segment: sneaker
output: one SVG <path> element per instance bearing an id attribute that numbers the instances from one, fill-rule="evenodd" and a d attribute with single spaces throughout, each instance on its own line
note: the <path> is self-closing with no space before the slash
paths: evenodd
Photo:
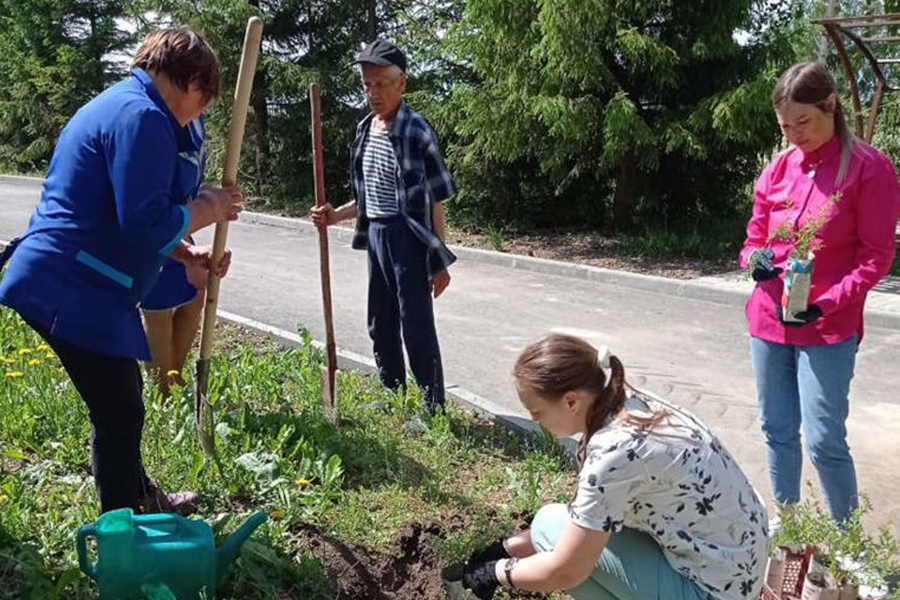
<path id="1" fill-rule="evenodd" d="M 769 539 L 771 540 L 780 534 L 783 530 L 783 526 L 780 517 L 776 515 L 776 516 L 770 518 L 768 522 L 768 529 Z"/>
<path id="2" fill-rule="evenodd" d="M 151 480 L 144 490 L 144 496 L 140 503 L 141 510 L 143 514 L 160 513 L 174 513 L 183 516 L 189 516 L 197 511 L 197 503 L 199 496 L 196 492 L 187 491 L 168 493 L 163 491 L 155 481 Z"/>

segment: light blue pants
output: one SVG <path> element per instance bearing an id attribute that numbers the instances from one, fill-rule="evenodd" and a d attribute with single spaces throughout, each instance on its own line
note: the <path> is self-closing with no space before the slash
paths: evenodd
<path id="1" fill-rule="evenodd" d="M 817 470 L 826 505 L 833 519 L 843 522 L 858 505 L 856 472 L 847 441 L 846 421 L 849 409 L 848 398 L 858 344 L 855 336 L 835 345 L 797 346 L 774 343 L 751 337 L 751 354 L 756 381 L 761 424 L 766 440 L 769 471 L 774 497 L 779 503 L 795 503 L 800 501 L 802 460 L 800 427 L 802 423 L 808 457 Z"/>
<path id="2" fill-rule="evenodd" d="M 576 600 L 715 600 L 697 585 L 672 569 L 657 543 L 650 536 L 633 529 L 625 528 L 619 532 L 612 534 L 595 570 L 587 580 L 566 592 Z M 540 509 L 532 522 L 531 531 L 532 544 L 538 552 L 551 552 L 569 519 L 567 506 L 560 504 L 549 504 Z"/>

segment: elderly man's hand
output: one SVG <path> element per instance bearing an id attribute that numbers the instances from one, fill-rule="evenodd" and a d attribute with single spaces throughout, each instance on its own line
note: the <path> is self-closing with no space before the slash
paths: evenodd
<path id="1" fill-rule="evenodd" d="M 430 283 L 434 299 L 438 298 L 448 286 L 451 278 L 448 270 L 444 269 L 433 277 Z"/>
<path id="2" fill-rule="evenodd" d="M 328 203 L 320 207 L 316 206 L 312 207 L 310 216 L 313 223 L 318 227 L 325 227 L 332 225 L 336 222 L 336 211 L 330 203 Z"/>

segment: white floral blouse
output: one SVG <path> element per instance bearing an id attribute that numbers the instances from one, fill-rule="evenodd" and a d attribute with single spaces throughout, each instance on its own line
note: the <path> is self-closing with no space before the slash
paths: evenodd
<path id="1" fill-rule="evenodd" d="M 627 397 L 625 408 L 631 414 L 645 417 L 657 410 L 667 411 L 667 416 L 647 431 L 618 417 L 592 436 L 580 474 L 577 495 L 570 507 L 571 518 L 577 525 L 594 530 L 615 532 L 627 527 L 644 532 L 656 540 L 672 568 L 721 600 L 753 600 L 759 595 L 768 552 L 768 519 L 765 506 L 735 461 L 707 426 L 687 411 L 642 394 Z"/>

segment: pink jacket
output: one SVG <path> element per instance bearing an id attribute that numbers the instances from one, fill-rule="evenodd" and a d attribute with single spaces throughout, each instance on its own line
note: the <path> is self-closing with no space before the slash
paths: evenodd
<path id="1" fill-rule="evenodd" d="M 791 247 L 789 241 L 769 240 L 772 232 L 787 219 L 800 226 L 812 215 L 816 215 L 835 192 L 841 191 L 841 198 L 833 207 L 827 221 L 815 237 L 822 245 L 816 253 L 809 300 L 821 308 L 824 316 L 809 324 L 799 327 L 785 327 L 775 315 L 784 284 L 783 275 L 757 284 L 746 306 L 750 335 L 764 340 L 793 345 L 817 345 L 838 343 L 856 334 L 861 341 L 863 333 L 863 309 L 867 293 L 890 269 L 895 253 L 895 229 L 900 213 L 900 183 L 891 162 L 874 148 L 862 142 L 855 144 L 844 179 L 839 186 L 834 183 L 840 164 L 840 144 L 836 136 L 817 150 L 807 153 L 793 147 L 777 156 L 763 171 L 756 184 L 753 212 L 747 227 L 747 236 L 740 254 L 740 265 L 746 269 L 752 251 L 768 245 L 774 252 L 773 264 L 784 269 Z"/>

